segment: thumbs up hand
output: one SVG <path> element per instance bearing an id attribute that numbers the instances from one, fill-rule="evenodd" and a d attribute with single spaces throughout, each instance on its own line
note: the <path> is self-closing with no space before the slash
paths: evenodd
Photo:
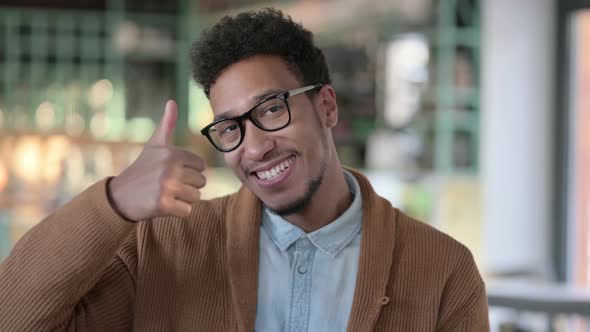
<path id="1" fill-rule="evenodd" d="M 157 128 L 148 142 L 148 145 L 158 146 L 166 146 L 170 144 L 175 126 L 178 118 L 178 112 L 176 103 L 172 100 L 169 100 L 166 105 L 165 109 L 164 114 Z"/>
<path id="2" fill-rule="evenodd" d="M 182 217 L 188 216 L 191 212 L 191 204 L 200 200 L 200 189 L 206 184 L 206 179 L 202 173 L 206 167 L 204 161 L 195 154 L 173 147 L 171 143 L 174 129 L 178 118 L 177 104 L 171 100 L 167 102 L 164 114 L 157 128 L 136 160 L 119 175 L 111 180 L 108 187 L 109 196 L 114 209 L 126 219 L 137 221 L 167 215 Z"/>

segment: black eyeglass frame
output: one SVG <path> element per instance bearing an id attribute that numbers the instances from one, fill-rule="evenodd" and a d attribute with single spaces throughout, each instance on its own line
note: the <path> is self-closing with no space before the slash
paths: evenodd
<path id="1" fill-rule="evenodd" d="M 280 130 L 288 126 L 291 121 L 291 110 L 288 102 L 288 98 L 307 91 L 314 90 L 318 90 L 322 88 L 323 84 L 319 83 L 317 84 L 303 87 L 275 94 L 263 99 L 257 103 L 247 112 L 239 116 L 226 118 L 215 121 L 205 127 L 200 131 L 202 135 L 206 136 L 212 145 L 218 150 L 225 153 L 230 152 L 238 148 L 242 143 L 246 134 L 245 131 L 244 120 L 248 119 L 258 128 L 264 131 L 271 132 Z M 288 120 L 285 125 L 274 129 L 269 129 L 265 128 L 252 116 L 252 112 L 259 106 L 264 103 L 277 98 L 283 100 L 287 108 L 288 116 Z M 241 133 L 240 140 L 236 146 L 229 149 L 222 149 L 217 146 L 209 134 L 209 129 L 221 122 L 230 120 L 234 120 L 238 125 Z"/>

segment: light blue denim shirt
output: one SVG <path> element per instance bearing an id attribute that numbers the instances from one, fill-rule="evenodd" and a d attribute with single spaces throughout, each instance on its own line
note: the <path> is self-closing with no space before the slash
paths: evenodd
<path id="1" fill-rule="evenodd" d="M 362 200 L 358 182 L 351 173 L 344 171 L 349 188 L 354 197 L 352 204 L 342 215 L 329 224 L 311 233 L 306 233 L 301 229 L 267 210 L 263 212 L 260 240 L 259 274 L 255 330 L 259 332 L 298 331 L 346 331 L 353 300 L 360 248 L 362 216 Z"/>

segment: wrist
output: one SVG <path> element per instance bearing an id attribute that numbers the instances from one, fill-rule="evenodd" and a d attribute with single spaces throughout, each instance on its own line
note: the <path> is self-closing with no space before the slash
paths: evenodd
<path id="1" fill-rule="evenodd" d="M 126 221 L 135 223 L 136 221 L 130 218 L 124 213 L 122 211 L 120 207 L 117 203 L 117 200 L 115 196 L 115 190 L 112 188 L 116 187 L 116 183 L 117 177 L 112 177 L 107 180 L 107 195 L 108 201 L 111 206 L 111 207 L 121 218 L 126 220 Z"/>

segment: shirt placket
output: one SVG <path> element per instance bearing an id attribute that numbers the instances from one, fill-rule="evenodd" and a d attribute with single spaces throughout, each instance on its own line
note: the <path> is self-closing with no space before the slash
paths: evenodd
<path id="1" fill-rule="evenodd" d="M 286 331 L 293 332 L 307 331 L 310 311 L 311 291 L 312 278 L 311 274 L 316 248 L 307 237 L 303 237 L 295 242 L 295 249 L 294 262 L 292 268 L 292 281 L 291 304 L 288 325 Z"/>

